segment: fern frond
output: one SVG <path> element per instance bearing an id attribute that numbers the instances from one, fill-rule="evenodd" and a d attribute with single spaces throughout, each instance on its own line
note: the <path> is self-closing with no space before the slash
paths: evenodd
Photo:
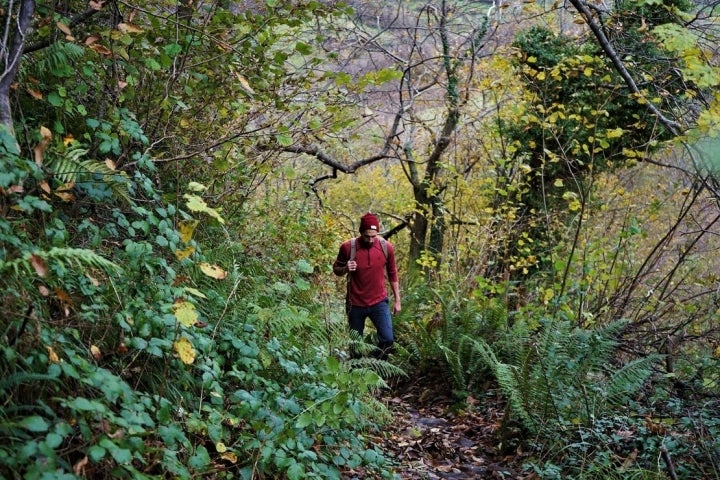
<path id="1" fill-rule="evenodd" d="M 610 405 L 616 406 L 623 403 L 641 388 L 653 372 L 653 366 L 657 363 L 662 360 L 663 356 L 658 354 L 636 359 L 626 364 L 619 370 L 611 375 L 607 383 L 605 398 Z"/>
<path id="2" fill-rule="evenodd" d="M 490 346 L 483 340 L 466 337 L 466 341 L 472 344 L 478 354 L 492 371 L 503 393 L 507 399 L 512 412 L 517 416 L 528 429 L 534 430 L 535 424 L 525 405 L 523 386 L 520 381 L 519 368 L 516 366 L 504 363 L 499 360 Z"/>
<path id="3" fill-rule="evenodd" d="M 48 160 L 47 165 L 59 182 L 64 184 L 73 183 L 77 184 L 101 182 L 107 185 L 115 196 L 128 203 L 130 202 L 129 189 L 129 181 L 126 173 L 114 170 L 102 162 L 82 158 L 88 153 L 86 149 L 75 148 L 70 150 L 62 157 Z"/>
<path id="4" fill-rule="evenodd" d="M 73 64 L 73 62 L 82 57 L 87 52 L 82 46 L 74 43 L 61 41 L 53 43 L 46 48 L 31 54 L 24 58 L 21 67 L 20 76 L 30 75 L 41 80 L 47 79 L 51 75 L 58 77 L 69 77 L 75 74 Z"/>
<path id="5" fill-rule="evenodd" d="M 406 372 L 399 367 L 393 364 L 388 361 L 372 357 L 361 357 L 359 358 L 350 359 L 347 363 L 348 367 L 352 369 L 366 369 L 375 372 L 380 378 L 379 382 L 376 386 L 376 388 L 387 388 L 386 378 L 403 376 L 407 376 Z"/>
<path id="6" fill-rule="evenodd" d="M 62 269 L 73 268 L 77 268 L 81 270 L 88 267 L 100 269 L 108 273 L 115 273 L 121 270 L 120 266 L 102 257 L 91 250 L 86 249 L 54 247 L 48 251 L 39 251 L 28 253 L 23 257 L 6 262 L 0 262 L 0 272 L 4 272 L 8 270 L 12 269 L 16 275 L 32 273 L 33 269 L 31 262 L 33 255 L 47 263 L 52 264 Z"/>
<path id="7" fill-rule="evenodd" d="M 54 382 L 58 380 L 56 377 L 46 374 L 22 372 L 17 372 L 1 380 L 0 381 L 0 392 L 4 393 L 9 389 L 21 384 L 34 381 L 45 382 Z"/>

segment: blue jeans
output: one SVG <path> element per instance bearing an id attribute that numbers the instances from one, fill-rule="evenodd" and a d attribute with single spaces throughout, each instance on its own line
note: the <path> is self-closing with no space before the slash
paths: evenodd
<path id="1" fill-rule="evenodd" d="M 366 319 L 370 318 L 377 331 L 379 353 L 378 358 L 385 359 L 390 352 L 394 342 L 394 338 L 392 320 L 389 305 L 389 299 L 386 299 L 374 305 L 366 307 L 356 306 L 350 306 L 348 312 L 348 318 L 350 329 L 357 332 L 362 339 Z M 353 358 L 359 357 L 355 352 L 351 352 Z"/>

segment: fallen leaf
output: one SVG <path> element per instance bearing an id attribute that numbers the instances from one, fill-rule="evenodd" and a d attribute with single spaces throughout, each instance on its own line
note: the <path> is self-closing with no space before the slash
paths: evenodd
<path id="1" fill-rule="evenodd" d="M 95 345 L 91 345 L 90 350 L 91 353 L 94 359 L 97 361 L 101 360 L 102 356 L 102 354 L 99 348 Z"/>
<path id="2" fill-rule="evenodd" d="M 30 263 L 40 277 L 45 277 L 47 273 L 47 267 L 44 260 L 36 254 L 32 254 L 29 259 Z"/>
<path id="3" fill-rule="evenodd" d="M 56 25 L 60 31 L 61 31 L 67 35 L 72 36 L 72 32 L 70 28 L 68 26 L 61 22 L 57 22 Z"/>
<path id="4" fill-rule="evenodd" d="M 199 265 L 202 272 L 209 277 L 214 278 L 220 280 L 226 278 L 227 274 L 223 269 L 216 265 L 212 265 L 203 262 Z"/>

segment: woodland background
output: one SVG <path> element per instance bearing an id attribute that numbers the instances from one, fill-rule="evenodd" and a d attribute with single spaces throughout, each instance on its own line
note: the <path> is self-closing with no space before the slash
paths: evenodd
<path id="1" fill-rule="evenodd" d="M 0 476 L 10 479 L 121 478 L 398 478 L 398 460 L 376 442 L 394 418 L 382 392 L 403 382 L 426 382 L 451 393 L 454 412 L 484 411 L 484 398 L 502 398 L 504 411 L 493 435 L 497 452 L 521 452 L 524 478 L 720 478 L 718 399 L 720 369 L 718 247 L 718 34 L 716 2 L 684 0 L 376 2 L 147 0 L 54 1 L 0 0 L 3 37 L 0 47 L 0 393 Z M 356 234 L 358 217 L 369 209 L 381 217 L 384 235 L 398 247 L 404 310 L 395 318 L 397 350 L 389 361 L 347 358 L 348 343 L 370 346 L 371 338 L 349 338 L 342 309 L 344 284 L 330 270 L 340 242 Z"/>

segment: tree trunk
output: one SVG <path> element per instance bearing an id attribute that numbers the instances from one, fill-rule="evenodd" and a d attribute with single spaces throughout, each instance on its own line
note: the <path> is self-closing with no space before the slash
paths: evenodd
<path id="1" fill-rule="evenodd" d="M 11 3 L 11 10 L 5 12 L 5 29 L 2 36 L 4 43 L 0 45 L 0 125 L 4 127 L 15 137 L 10 97 L 11 86 L 15 80 L 23 53 L 26 37 L 35 8 L 36 2 L 32 0 L 21 0 L 15 12 Z"/>

